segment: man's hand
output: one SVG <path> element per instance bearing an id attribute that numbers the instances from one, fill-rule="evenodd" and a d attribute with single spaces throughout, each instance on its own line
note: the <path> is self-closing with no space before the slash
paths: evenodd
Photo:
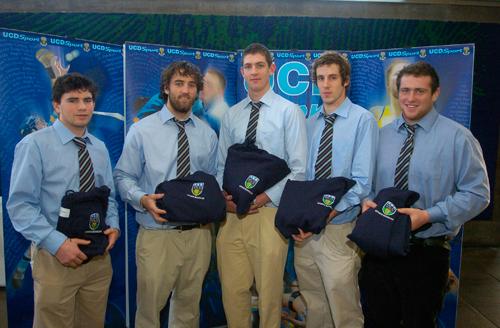
<path id="1" fill-rule="evenodd" d="M 341 213 L 341 212 L 338 211 L 334 209 L 332 209 L 331 214 L 330 212 L 328 219 L 327 217 L 326 224 L 327 224 L 335 217 Z"/>
<path id="2" fill-rule="evenodd" d="M 165 219 L 160 216 L 162 214 L 166 214 L 166 211 L 158 208 L 156 205 L 156 200 L 158 199 L 162 199 L 164 195 L 165 194 L 152 194 L 150 195 L 146 195 L 142 196 L 141 201 L 140 199 L 141 206 L 145 208 L 147 211 L 151 213 L 156 221 L 163 222 L 167 222 L 169 221 Z"/>
<path id="3" fill-rule="evenodd" d="M 119 236 L 119 230 L 115 228 L 109 228 L 104 231 L 104 234 L 108 236 L 108 239 L 109 243 L 106 249 L 106 251 L 107 251 L 113 248 L 115 243 Z"/>
<path id="4" fill-rule="evenodd" d="M 271 200 L 268 195 L 264 192 L 256 196 L 255 201 L 255 203 L 251 205 L 249 212 L 246 214 L 252 214 L 257 213 L 259 212 L 258 208 L 262 207 L 271 202 Z"/>
<path id="5" fill-rule="evenodd" d="M 376 208 L 377 206 L 377 204 L 372 201 L 368 200 L 365 200 L 362 204 L 362 208 L 361 212 L 363 213 L 370 208 Z"/>
<path id="6" fill-rule="evenodd" d="M 226 201 L 226 210 L 227 212 L 236 213 L 236 205 L 233 201 L 232 199 L 233 199 L 232 195 L 230 195 L 224 190 L 222 190 L 222 193 Z"/>
<path id="7" fill-rule="evenodd" d="M 86 245 L 90 244 L 90 241 L 76 238 L 67 238 L 63 243 L 56 252 L 55 257 L 59 260 L 61 264 L 65 266 L 69 266 L 75 269 L 79 265 L 85 260 L 87 259 L 87 256 L 79 249 L 78 245 Z"/>
<path id="8" fill-rule="evenodd" d="M 306 240 L 310 237 L 313 236 L 313 233 L 311 232 L 304 233 L 304 231 L 302 229 L 298 228 L 300 233 L 299 235 L 292 235 L 293 239 L 298 242 L 302 242 Z"/>
<path id="9" fill-rule="evenodd" d="M 402 208 L 398 209 L 398 213 L 409 215 L 412 223 L 412 231 L 413 231 L 419 228 L 425 224 L 430 222 L 430 218 L 429 213 L 425 210 L 423 210 L 415 208 Z"/>

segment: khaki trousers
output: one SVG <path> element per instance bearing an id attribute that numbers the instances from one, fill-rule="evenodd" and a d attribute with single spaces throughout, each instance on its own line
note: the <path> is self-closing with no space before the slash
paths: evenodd
<path id="1" fill-rule="evenodd" d="M 136 246 L 137 280 L 137 308 L 135 326 L 139 328 L 145 328 L 160 327 L 160 312 L 166 304 L 169 296 L 172 291 L 169 312 L 169 327 L 199 327 L 200 313 L 200 302 L 203 281 L 210 263 L 211 249 L 211 236 L 209 225 L 200 228 L 196 228 L 188 231 L 172 230 L 148 230 L 140 226 Z"/>
<path id="2" fill-rule="evenodd" d="M 328 327 L 345 328 L 362 328 L 364 319 L 360 302 L 360 294 L 358 284 L 358 274 L 361 264 L 358 248 L 354 242 L 350 241 L 346 236 L 352 232 L 355 225 L 355 221 L 339 225 L 329 225 L 318 235 L 314 235 L 302 243 L 295 243 L 294 252 L 295 267 L 299 284 L 299 288 L 307 303 L 307 319 L 306 323 L 308 328 L 324 328 Z"/>
<path id="3" fill-rule="evenodd" d="M 224 308 L 229 328 L 245 327 L 251 327 L 251 294 L 250 289 L 255 279 L 259 300 L 260 327 L 271 328 L 278 328 L 281 324 L 282 297 L 283 291 L 283 277 L 287 254 L 288 242 L 275 227 L 274 220 L 277 209 L 269 207 L 261 207 L 258 213 L 239 217 L 233 213 L 228 213 L 227 220 L 221 224 L 216 242 L 217 248 L 218 269 L 221 282 Z"/>
<path id="4" fill-rule="evenodd" d="M 86 327 L 91 328 L 104 327 L 104 324 L 109 288 L 113 272 L 111 265 L 110 256 L 108 252 L 101 256 L 95 257 L 89 262 L 76 268 L 65 267 L 51 254 L 46 249 L 39 249 L 32 243 L 31 250 L 31 257 L 34 262 L 32 272 L 34 283 L 35 313 L 33 327 L 40 328 Z"/>

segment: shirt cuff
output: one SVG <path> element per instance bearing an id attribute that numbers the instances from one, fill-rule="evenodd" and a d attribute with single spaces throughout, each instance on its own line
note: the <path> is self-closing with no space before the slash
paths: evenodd
<path id="1" fill-rule="evenodd" d="M 43 242 L 40 242 L 40 245 L 36 245 L 39 246 L 45 249 L 50 253 L 55 256 L 55 255 L 57 251 L 66 240 L 68 237 L 62 233 L 56 230 L 53 230 L 47 237 Z"/>
<path id="2" fill-rule="evenodd" d="M 142 213 L 144 213 L 147 211 L 141 204 L 141 198 L 145 195 L 147 195 L 148 194 L 142 191 L 137 191 L 133 193 L 131 199 L 132 203 L 131 205 L 138 211 Z"/>
<path id="3" fill-rule="evenodd" d="M 431 224 L 432 223 L 439 222 L 444 222 L 446 218 L 445 214 L 442 211 L 438 206 L 434 206 L 426 210 L 429 215 Z"/>
<path id="4" fill-rule="evenodd" d="M 272 202 L 276 207 L 279 206 L 279 205 L 283 190 L 277 185 L 274 185 L 274 186 L 266 190 L 265 192 L 271 200 Z"/>

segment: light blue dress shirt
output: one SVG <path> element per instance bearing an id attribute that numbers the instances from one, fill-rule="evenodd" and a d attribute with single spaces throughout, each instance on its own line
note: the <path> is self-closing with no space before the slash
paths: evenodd
<path id="1" fill-rule="evenodd" d="M 338 211 L 342 212 L 330 221 L 330 224 L 341 224 L 353 221 L 359 213 L 361 201 L 371 192 L 374 172 L 379 133 L 379 129 L 375 118 L 372 113 L 361 107 L 354 104 L 347 97 L 334 113 L 338 115 L 333 126 L 332 151 L 332 172 L 331 177 L 343 177 L 353 179 L 356 183 L 342 198 L 335 208 Z M 315 168 L 321 137 L 325 124 L 325 113 L 322 107 L 319 112 L 308 119 L 306 123 L 309 151 L 307 166 L 307 180 L 315 180 Z"/>
<path id="2" fill-rule="evenodd" d="M 17 144 L 12 169 L 9 198 L 7 202 L 7 209 L 14 228 L 27 239 L 36 243 L 37 247 L 45 249 L 54 255 L 67 237 L 56 229 L 61 205 L 61 201 L 67 190 L 79 191 L 80 180 L 79 175 L 78 146 L 71 140 L 76 136 L 58 120 L 51 126 L 28 135 Z M 87 148 L 93 165 L 96 188 L 105 185 L 111 189 L 107 214 L 105 221 L 110 227 L 119 229 L 119 222 L 117 204 L 115 197 L 109 155 L 104 143 L 87 132 L 82 136 L 87 142 Z"/>
<path id="3" fill-rule="evenodd" d="M 174 116 L 170 110 L 164 105 L 161 110 L 133 124 L 126 137 L 123 152 L 113 172 L 116 187 L 122 199 L 130 204 L 137 210 L 136 217 L 137 222 L 146 229 L 169 229 L 175 226 L 156 221 L 150 213 L 141 206 L 140 199 L 147 194 L 154 194 L 157 185 L 165 181 L 177 178 L 178 126 L 173 120 Z M 212 175 L 216 175 L 217 143 L 217 138 L 215 133 L 209 126 L 190 112 L 190 120 L 185 126 L 185 132 L 188 138 L 190 155 L 190 173 L 201 171 Z"/>
<path id="4" fill-rule="evenodd" d="M 474 217 L 488 206 L 490 198 L 489 183 L 485 163 L 480 145 L 471 132 L 459 124 L 438 114 L 434 108 L 417 123 L 420 127 L 415 130 L 414 148 L 409 167 L 409 189 L 420 193 L 420 199 L 411 207 L 425 210 L 429 213 L 432 226 L 428 230 L 415 234 L 421 238 L 446 235 L 452 237 L 457 234 L 461 225 Z M 381 189 L 394 186 L 394 178 L 397 161 L 401 148 L 407 136 L 407 132 L 403 125 L 404 119 L 400 117 L 380 130 L 380 140 L 377 161 L 375 185 L 375 194 L 371 194 L 370 198 L 377 194 Z"/>
<path id="5" fill-rule="evenodd" d="M 288 179 L 303 181 L 305 179 L 307 148 L 305 121 L 305 116 L 298 106 L 276 94 L 271 89 L 259 100 L 264 103 L 259 110 L 259 117 L 256 135 L 256 146 L 286 161 L 291 171 L 289 175 L 265 192 L 273 202 L 267 206 L 278 207 L 284 187 Z M 236 143 L 244 143 L 247 127 L 250 118 L 251 108 L 251 98 L 247 97 L 229 109 L 224 116 L 222 121 L 219 142 L 218 168 L 217 179 L 221 187 L 223 178 L 225 164 L 229 147 Z"/>

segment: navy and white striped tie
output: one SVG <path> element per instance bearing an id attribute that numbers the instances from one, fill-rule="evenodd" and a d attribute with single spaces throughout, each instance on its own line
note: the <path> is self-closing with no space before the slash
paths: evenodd
<path id="1" fill-rule="evenodd" d="M 409 167 L 411 156 L 413 152 L 413 148 L 415 131 L 419 126 L 418 124 L 411 126 L 404 122 L 404 126 L 406 129 L 408 134 L 404 144 L 400 152 L 397 163 L 395 173 L 394 186 L 404 190 L 408 190 L 408 177 Z"/>
<path id="2" fill-rule="evenodd" d="M 177 167 L 177 178 L 182 178 L 190 174 L 190 163 L 189 148 L 189 144 L 187 136 L 185 132 L 185 125 L 190 119 L 185 121 L 181 121 L 174 117 L 174 121 L 177 125 L 179 130 L 178 135 L 178 144 Z"/>
<path id="3" fill-rule="evenodd" d="M 259 110 L 263 103 L 259 101 L 260 102 L 252 102 L 252 107 L 250 117 L 247 128 L 246 135 L 245 139 L 250 139 L 250 142 L 253 143 L 256 141 L 256 132 L 258 123 L 259 115 Z"/>
<path id="4" fill-rule="evenodd" d="M 318 154 L 315 166 L 315 178 L 316 180 L 329 178 L 331 174 L 332 158 L 333 127 L 337 114 L 334 114 L 329 116 L 325 116 L 325 126 L 323 130 L 318 151 Z"/>
<path id="5" fill-rule="evenodd" d="M 86 147 L 86 140 L 80 137 L 74 137 L 73 140 L 75 144 L 79 147 L 78 156 L 80 171 L 80 192 L 86 192 L 91 191 L 95 186 L 95 180 L 92 162 Z"/>

